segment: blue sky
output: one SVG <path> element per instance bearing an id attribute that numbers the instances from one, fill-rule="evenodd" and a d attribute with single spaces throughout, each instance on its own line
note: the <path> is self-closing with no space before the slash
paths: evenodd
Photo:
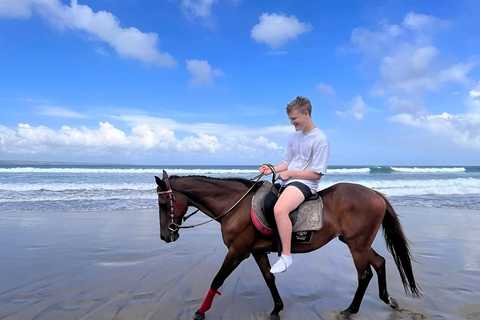
<path id="1" fill-rule="evenodd" d="M 184 0 L 155 1 L 107 0 L 84 1 L 36 0 L 0 0 L 0 160 L 37 160 L 143 164 L 240 164 L 279 163 L 283 158 L 286 139 L 293 130 L 285 112 L 285 105 L 299 95 L 309 98 L 313 106 L 312 120 L 329 136 L 331 146 L 330 165 L 480 165 L 480 33 L 480 3 L 475 0 L 443 1 L 300 1 Z"/>

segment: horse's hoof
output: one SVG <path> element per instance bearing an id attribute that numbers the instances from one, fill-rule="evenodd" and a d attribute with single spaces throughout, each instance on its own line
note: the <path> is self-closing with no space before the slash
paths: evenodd
<path id="1" fill-rule="evenodd" d="M 338 316 L 334 318 L 336 319 L 334 320 L 347 320 L 352 319 L 349 317 L 353 314 L 348 310 L 350 309 L 346 309 L 346 310 L 340 312 Z"/>
<path id="2" fill-rule="evenodd" d="M 334 319 L 337 320 L 350 320 L 353 318 L 350 318 L 351 313 L 346 310 L 342 310 L 344 311 L 340 311 L 340 313 L 335 316 Z"/>
<path id="3" fill-rule="evenodd" d="M 392 308 L 392 309 L 397 310 L 399 309 L 399 305 L 397 301 L 392 297 L 388 297 L 388 301 L 387 305 Z"/>
<path id="4" fill-rule="evenodd" d="M 197 311 L 192 319 L 193 320 L 204 320 L 205 318 L 205 314 L 200 313 Z"/>
<path id="5" fill-rule="evenodd" d="M 280 316 L 277 314 L 272 314 L 268 315 L 265 319 L 266 320 L 280 320 Z"/>

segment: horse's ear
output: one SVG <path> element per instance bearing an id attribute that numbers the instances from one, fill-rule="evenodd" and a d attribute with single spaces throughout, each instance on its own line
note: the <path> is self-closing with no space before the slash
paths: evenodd
<path id="1" fill-rule="evenodd" d="M 163 181 L 167 181 L 168 179 L 168 175 L 166 171 L 164 169 L 163 172 Z"/>
<path id="2" fill-rule="evenodd" d="M 157 184 L 157 186 L 158 186 L 163 190 L 167 190 L 167 188 L 165 182 L 157 176 L 155 176 L 155 180 Z"/>

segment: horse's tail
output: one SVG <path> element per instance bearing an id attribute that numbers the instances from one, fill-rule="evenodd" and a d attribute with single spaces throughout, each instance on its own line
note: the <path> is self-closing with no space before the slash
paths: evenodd
<path id="1" fill-rule="evenodd" d="M 384 195 L 379 192 L 375 192 L 385 200 L 387 206 L 385 215 L 382 222 L 383 232 L 388 251 L 392 254 L 398 270 L 406 293 L 418 298 L 421 294 L 421 290 L 417 285 L 414 278 L 411 261 L 414 260 L 410 252 L 408 240 L 405 235 L 399 218 L 389 201 Z"/>

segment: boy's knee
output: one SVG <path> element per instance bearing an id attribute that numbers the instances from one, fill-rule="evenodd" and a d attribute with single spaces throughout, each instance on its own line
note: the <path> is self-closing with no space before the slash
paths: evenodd
<path id="1" fill-rule="evenodd" d="M 286 210 L 280 206 L 275 206 L 274 209 L 274 214 L 276 218 L 279 217 L 283 217 L 287 215 L 288 215 L 288 211 L 287 213 Z"/>

